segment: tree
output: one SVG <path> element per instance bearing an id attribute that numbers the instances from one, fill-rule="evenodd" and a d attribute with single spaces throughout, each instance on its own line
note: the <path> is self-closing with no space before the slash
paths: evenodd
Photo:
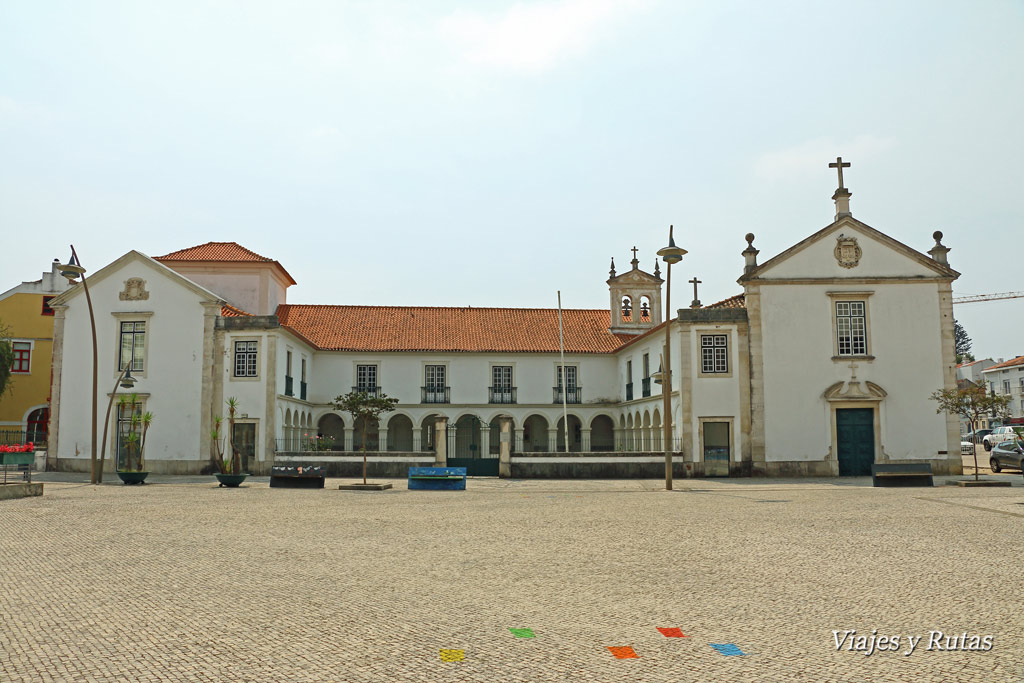
<path id="1" fill-rule="evenodd" d="M 976 426 L 981 418 L 987 415 L 992 417 L 1005 419 L 1010 416 L 1008 407 L 1012 397 L 988 394 L 982 386 L 973 385 L 965 388 L 945 389 L 934 392 L 930 398 L 938 402 L 937 413 L 945 412 L 963 417 L 967 420 L 972 436 L 976 431 Z M 977 441 L 975 436 L 974 450 L 975 479 L 978 480 Z"/>
<path id="2" fill-rule="evenodd" d="M 0 322 L 0 396 L 1 398 L 10 386 L 11 370 L 14 360 L 14 355 L 12 343 L 9 337 L 9 329 Z"/>
<path id="3" fill-rule="evenodd" d="M 333 404 L 336 409 L 350 413 L 355 421 L 362 417 L 362 426 L 363 484 L 366 485 L 366 434 L 368 422 L 379 418 L 383 414 L 393 411 L 398 403 L 398 399 L 388 397 L 382 392 L 372 395 L 366 392 L 358 391 L 352 391 L 347 394 L 336 397 Z"/>
<path id="4" fill-rule="evenodd" d="M 957 364 L 967 361 L 972 362 L 976 360 L 972 352 L 972 342 L 964 327 L 958 321 L 954 320 L 954 335 L 956 359 Z"/>

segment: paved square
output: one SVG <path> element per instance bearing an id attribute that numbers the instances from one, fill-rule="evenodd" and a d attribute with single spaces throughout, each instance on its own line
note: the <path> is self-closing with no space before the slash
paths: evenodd
<path id="1" fill-rule="evenodd" d="M 872 489 L 869 480 L 681 480 L 671 493 L 658 481 L 530 481 L 471 479 L 465 492 L 408 491 L 402 480 L 390 492 L 340 492 L 334 479 L 322 490 L 269 489 L 266 479 L 250 480 L 242 489 L 218 489 L 212 478 L 160 478 L 146 487 L 88 486 L 45 474 L 45 496 L 0 502 L 0 681 L 609 681 L 1020 681 L 1024 676 L 1024 610 L 1021 606 L 1021 560 L 1024 556 L 1024 483 L 1016 473 L 1007 489 L 914 488 Z M 991 651 L 940 651 L 946 636 L 993 637 Z M 747 657 L 723 657 L 709 645 L 733 642 Z M 615 659 L 607 646 L 632 646 L 639 659 Z M 666 638 L 659 630 L 667 624 L 685 625 L 686 638 Z M 510 625 L 530 625 L 536 638 L 509 638 Z M 443 650 L 464 650 L 464 661 L 442 662 Z M 873 635 L 874 654 L 856 650 Z M 924 637 L 908 657 L 909 637 Z"/>

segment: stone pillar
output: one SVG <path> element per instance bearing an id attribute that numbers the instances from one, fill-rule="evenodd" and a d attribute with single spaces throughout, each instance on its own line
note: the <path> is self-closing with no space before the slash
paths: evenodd
<path id="1" fill-rule="evenodd" d="M 480 430 L 481 436 L 480 453 L 481 457 L 486 458 L 490 456 L 490 430 L 488 425 L 482 425 Z"/>
<path id="2" fill-rule="evenodd" d="M 440 467 L 446 466 L 447 460 L 447 429 L 448 417 L 437 417 L 435 424 L 435 433 L 434 437 L 435 445 L 435 464 Z"/>
<path id="3" fill-rule="evenodd" d="M 581 437 L 580 450 L 589 452 L 593 450 L 591 440 L 591 429 L 588 427 L 581 427 Z"/>
<path id="4" fill-rule="evenodd" d="M 388 438 L 388 434 L 387 429 L 379 425 L 378 428 L 378 451 L 383 452 L 387 451 Z"/>
<path id="5" fill-rule="evenodd" d="M 422 445 L 422 427 L 414 427 L 412 435 L 412 450 L 415 452 L 420 452 Z"/>
<path id="6" fill-rule="evenodd" d="M 560 431 L 557 426 L 555 427 L 549 427 L 548 432 L 548 452 L 551 453 L 561 452 L 558 446 L 558 436 Z"/>
<path id="7" fill-rule="evenodd" d="M 511 478 L 512 474 L 511 467 L 511 457 L 512 417 L 499 417 L 499 477 L 504 478 Z"/>
<path id="8" fill-rule="evenodd" d="M 344 427 L 344 452 L 352 452 L 354 447 L 354 428 L 350 427 Z"/>

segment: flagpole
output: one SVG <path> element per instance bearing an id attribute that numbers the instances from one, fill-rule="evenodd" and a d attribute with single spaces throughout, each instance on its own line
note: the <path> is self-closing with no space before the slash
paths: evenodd
<path id="1" fill-rule="evenodd" d="M 562 389 L 563 399 L 563 412 L 565 452 L 569 453 L 569 432 L 567 414 L 567 391 L 568 387 L 565 374 L 564 355 L 564 340 L 563 323 L 560 290 L 558 290 L 558 303 L 559 325 L 560 347 L 560 385 Z"/>

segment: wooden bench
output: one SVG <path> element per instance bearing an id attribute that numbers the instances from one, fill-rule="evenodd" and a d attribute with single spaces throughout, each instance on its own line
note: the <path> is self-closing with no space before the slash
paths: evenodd
<path id="1" fill-rule="evenodd" d="M 325 480 L 325 472 L 323 467 L 317 466 L 273 466 L 271 470 L 270 487 L 291 488 L 324 488 Z"/>
<path id="2" fill-rule="evenodd" d="M 408 471 L 408 490 L 466 490 L 466 468 L 456 467 L 451 468 L 445 467 L 410 467 Z"/>
<path id="3" fill-rule="evenodd" d="M 8 471 L 13 468 L 14 471 L 22 471 L 24 480 L 31 483 L 31 469 L 34 463 L 34 453 L 28 452 L 22 452 L 20 453 L 4 453 L 0 454 L 0 465 L 4 472 L 3 484 L 7 484 Z"/>
<path id="4" fill-rule="evenodd" d="M 890 486 L 934 486 L 931 467 L 930 463 L 905 463 L 903 464 L 872 464 L 872 471 L 873 486 L 877 487 Z"/>

